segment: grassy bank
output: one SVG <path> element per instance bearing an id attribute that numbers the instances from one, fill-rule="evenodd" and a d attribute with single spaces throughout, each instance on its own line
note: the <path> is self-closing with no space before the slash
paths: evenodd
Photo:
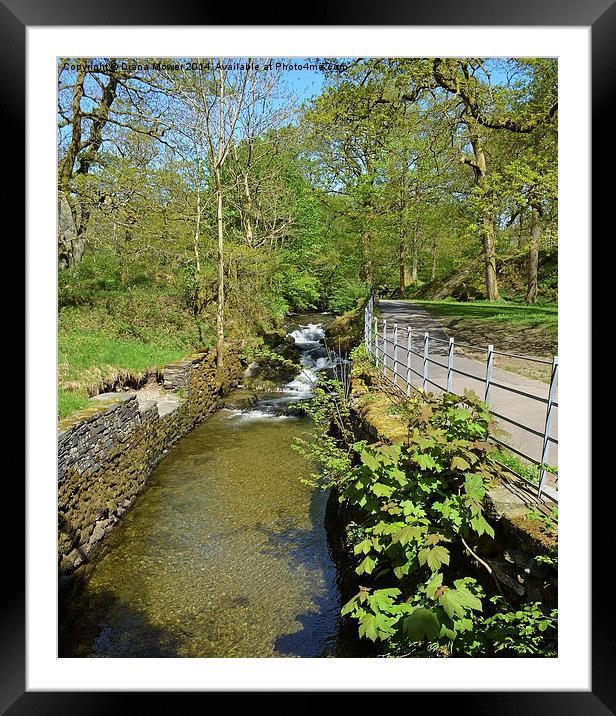
<path id="1" fill-rule="evenodd" d="M 148 373 L 184 356 L 190 350 L 188 345 L 175 337 L 161 335 L 156 339 L 144 343 L 137 339 L 115 335 L 103 330 L 97 331 L 92 329 L 85 331 L 75 328 L 60 328 L 58 340 L 58 417 L 63 417 L 86 406 L 89 397 L 114 384 L 122 384 L 142 380 Z"/>

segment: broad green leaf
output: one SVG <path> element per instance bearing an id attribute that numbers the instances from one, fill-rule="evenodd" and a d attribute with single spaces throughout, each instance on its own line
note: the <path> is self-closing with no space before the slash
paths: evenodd
<path id="1" fill-rule="evenodd" d="M 341 610 L 341 615 L 345 615 L 350 613 L 354 611 L 356 606 L 356 601 L 357 603 L 356 597 L 353 597 L 352 599 L 345 604 Z"/>
<path id="2" fill-rule="evenodd" d="M 465 600 L 456 589 L 446 589 L 441 595 L 438 600 L 440 604 L 451 619 L 455 616 L 462 617 L 465 615 Z"/>
<path id="3" fill-rule="evenodd" d="M 414 459 L 422 470 L 426 470 L 433 469 L 436 465 L 435 461 L 430 455 L 426 454 L 415 454 Z"/>
<path id="4" fill-rule="evenodd" d="M 423 527 L 414 525 L 407 525 L 392 535 L 392 542 L 399 543 L 404 546 L 410 542 L 419 540 L 422 536 L 425 530 Z"/>
<path id="5" fill-rule="evenodd" d="M 396 532 L 405 523 L 399 522 L 395 522 L 391 523 L 381 521 L 376 524 L 372 529 L 372 533 L 376 535 L 381 535 L 392 534 Z"/>
<path id="6" fill-rule="evenodd" d="M 457 635 L 455 631 L 449 628 L 444 624 L 442 624 L 439 636 L 441 638 L 445 637 L 451 640 L 455 639 Z"/>
<path id="7" fill-rule="evenodd" d="M 358 566 L 356 569 L 357 574 L 361 574 L 365 573 L 370 574 L 374 569 L 377 563 L 370 555 L 367 555 Z"/>
<path id="8" fill-rule="evenodd" d="M 464 459 L 458 456 L 454 456 L 451 462 L 450 469 L 453 470 L 460 470 L 464 471 L 470 469 L 470 464 Z"/>
<path id="9" fill-rule="evenodd" d="M 364 636 L 375 642 L 378 637 L 378 625 L 374 615 L 366 613 L 359 621 L 359 633 L 360 637 Z"/>
<path id="10" fill-rule="evenodd" d="M 394 488 L 390 486 L 386 485 L 382 483 L 375 483 L 370 488 L 373 493 L 379 497 L 389 497 L 394 493 Z"/>
<path id="11" fill-rule="evenodd" d="M 472 609 L 478 611 L 482 611 L 482 605 L 480 600 L 468 590 L 462 580 L 455 580 L 456 589 L 449 589 L 443 592 L 439 598 L 439 603 L 451 619 L 455 616 L 463 618 L 467 609 Z"/>
<path id="12" fill-rule="evenodd" d="M 361 554 L 359 553 L 367 554 L 370 552 L 372 545 L 372 539 L 366 538 L 359 543 L 355 545 L 354 550 L 354 554 Z"/>
<path id="13" fill-rule="evenodd" d="M 475 474 L 470 474 L 465 476 L 465 491 L 467 496 L 479 503 L 485 495 L 485 489 L 481 475 Z"/>
<path id="14" fill-rule="evenodd" d="M 400 590 L 395 588 L 387 589 L 376 590 L 371 596 L 369 602 L 371 607 L 375 612 L 380 611 L 390 611 L 394 604 L 393 599 L 400 594 Z"/>
<path id="15" fill-rule="evenodd" d="M 394 575 L 399 579 L 408 574 L 410 568 L 410 564 L 408 562 L 404 564 L 397 566 L 393 568 Z"/>
<path id="16" fill-rule="evenodd" d="M 363 450 L 360 454 L 360 459 L 362 463 L 372 471 L 374 472 L 378 470 L 380 466 L 380 463 L 376 457 L 366 450 Z"/>
<path id="17" fill-rule="evenodd" d="M 383 456 L 389 459 L 391 463 L 396 464 L 399 459 L 402 445 L 398 443 L 394 443 L 394 444 L 381 447 L 380 452 Z"/>
<path id="18" fill-rule="evenodd" d="M 426 592 L 427 596 L 431 599 L 435 599 L 436 593 L 442 584 L 443 578 L 443 573 L 435 573 L 431 578 L 428 583 L 426 588 Z"/>
<path id="19" fill-rule="evenodd" d="M 458 633 L 466 631 L 472 631 L 473 627 L 473 620 L 465 617 L 460 619 L 455 622 L 455 629 Z"/>
<path id="20" fill-rule="evenodd" d="M 411 641 L 433 640 L 439 634 L 440 624 L 434 612 L 429 609 L 418 607 L 411 614 L 403 619 L 402 626 L 404 633 L 408 636 Z"/>
<path id="21" fill-rule="evenodd" d="M 488 522 L 484 518 L 481 514 L 475 516 L 470 520 L 472 528 L 477 534 L 481 535 L 484 533 L 488 534 L 490 537 L 494 538 L 494 530 Z"/>
<path id="22" fill-rule="evenodd" d="M 425 548 L 419 551 L 418 559 L 421 565 L 427 564 L 432 571 L 435 572 L 444 564 L 449 564 L 450 555 L 448 550 L 444 547 L 439 545 L 431 548 Z"/>

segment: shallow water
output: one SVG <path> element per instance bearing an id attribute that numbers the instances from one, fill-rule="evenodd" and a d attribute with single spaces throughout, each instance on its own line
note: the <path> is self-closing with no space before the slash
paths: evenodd
<path id="1" fill-rule="evenodd" d="M 292 657 L 353 656 L 353 645 L 340 636 L 340 598 L 336 568 L 329 551 L 324 523 L 327 495 L 302 484 L 299 478 L 311 476 L 312 464 L 291 447 L 294 437 L 310 433 L 309 419 L 270 414 L 281 395 L 263 400 L 251 411 L 221 410 L 179 441 L 153 472 L 143 493 L 112 534 L 90 577 L 60 619 L 59 656 L 136 657 Z M 303 384 L 296 397 L 306 397 Z"/>

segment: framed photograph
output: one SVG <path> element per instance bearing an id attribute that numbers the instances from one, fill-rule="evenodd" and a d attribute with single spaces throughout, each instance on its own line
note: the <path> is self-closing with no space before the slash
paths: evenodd
<path id="1" fill-rule="evenodd" d="M 6 135 L 17 150 L 4 205 L 26 215 L 26 483 L 7 479 L 9 505 L 25 503 L 24 550 L 11 541 L 4 594 L 0 707 L 9 714 L 99 711 L 117 707 L 118 692 L 287 691 L 412 691 L 454 707 L 462 698 L 479 713 L 615 713 L 612 609 L 598 581 L 610 538 L 591 539 L 590 398 L 590 212 L 609 206 L 605 181 L 591 181 L 591 140 L 611 136 L 606 120 L 613 87 L 616 14 L 611 0 L 559 4 L 427 3 L 419 7 L 312 8 L 309 24 L 282 25 L 273 8 L 249 7 L 235 25 L 228 10 L 141 3 L 119 8 L 0 0 Z M 595 490 L 591 529 L 610 522 Z"/>

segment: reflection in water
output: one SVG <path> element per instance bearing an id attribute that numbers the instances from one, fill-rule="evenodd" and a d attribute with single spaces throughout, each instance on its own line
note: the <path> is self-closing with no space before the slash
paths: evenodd
<path id="1" fill-rule="evenodd" d="M 87 656 L 110 657 L 145 656 L 209 657 L 352 656 L 352 647 L 339 637 L 340 596 L 323 522 L 327 496 L 300 483 L 300 478 L 309 476 L 313 467 L 291 447 L 294 436 L 308 434 L 311 423 L 305 418 L 272 415 L 276 402 L 271 396 L 249 412 L 221 410 L 178 442 L 150 477 L 147 488 L 110 538 L 91 575 L 60 619 L 60 656 Z M 302 383 L 296 390 L 304 398 L 307 391 Z"/>

